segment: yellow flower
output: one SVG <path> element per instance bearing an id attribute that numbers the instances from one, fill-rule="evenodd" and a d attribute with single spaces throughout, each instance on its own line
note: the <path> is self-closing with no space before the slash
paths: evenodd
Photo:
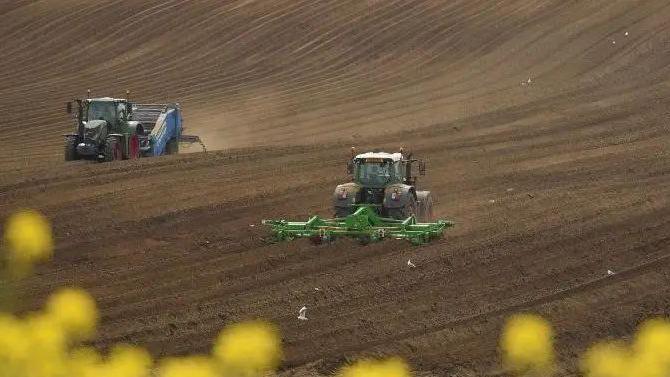
<path id="1" fill-rule="evenodd" d="M 67 354 L 66 337 L 62 329 L 54 319 L 47 315 L 39 313 L 31 315 L 24 320 L 25 333 L 30 344 L 30 352 L 29 357 L 24 363 L 24 371 L 23 375 L 29 377 L 43 377 L 60 376 L 65 373 L 67 365 L 66 358 Z"/>
<path id="2" fill-rule="evenodd" d="M 47 219 L 35 211 L 21 211 L 11 216 L 6 223 L 5 232 L 5 241 L 10 261 L 23 265 L 30 265 L 50 258 L 53 252 L 54 243 L 51 228 Z"/>
<path id="3" fill-rule="evenodd" d="M 277 328 L 269 323 L 258 321 L 230 325 L 222 331 L 216 340 L 213 351 L 214 355 L 227 372 L 241 374 L 251 374 L 273 370 L 277 367 L 282 355 L 280 339 Z"/>
<path id="4" fill-rule="evenodd" d="M 667 363 L 663 362 L 651 354 L 633 354 L 629 362 L 627 370 L 626 377 L 634 376 L 635 377 L 666 377 L 670 376 L 670 372 Z"/>
<path id="5" fill-rule="evenodd" d="M 100 377 L 100 373 L 102 364 L 102 358 L 96 350 L 90 347 L 82 347 L 75 349 L 71 353 L 68 362 L 69 377 Z"/>
<path id="6" fill-rule="evenodd" d="M 78 289 L 61 289 L 49 298 L 47 304 L 47 312 L 64 330 L 74 340 L 86 339 L 94 333 L 98 318 L 98 312 L 94 301 L 90 295 L 85 291 Z"/>
<path id="7" fill-rule="evenodd" d="M 387 360 L 362 360 L 357 362 L 352 365 L 344 367 L 338 372 L 337 377 L 410 377 L 411 373 L 408 365 L 403 360 L 396 358 L 392 358 Z"/>
<path id="8" fill-rule="evenodd" d="M 56 320 L 52 317 L 41 313 L 35 313 L 27 317 L 24 321 L 28 337 L 31 344 L 32 352 L 53 353 L 65 351 L 67 340 L 63 330 Z"/>
<path id="9" fill-rule="evenodd" d="M 111 350 L 107 366 L 111 376 L 136 377 L 145 377 L 149 376 L 152 361 L 151 357 L 147 351 L 141 348 L 128 345 L 117 345 Z"/>
<path id="10" fill-rule="evenodd" d="M 201 356 L 189 356 L 191 357 L 175 358 L 169 358 L 162 361 L 159 368 L 159 377 L 218 377 L 213 361 L 209 358 Z"/>
<path id="11" fill-rule="evenodd" d="M 59 326 L 55 325 L 51 319 L 41 314 L 33 314 L 22 320 L 6 315 L 1 315 L 0 321 L 0 370 L 5 372 L 4 376 L 43 377 L 62 375 L 65 370 L 65 338 Z"/>
<path id="12" fill-rule="evenodd" d="M 503 354 L 503 359 L 507 367 L 518 373 L 523 373 L 533 371 L 545 374 L 549 373 L 553 365 L 554 358 L 553 345 L 553 332 L 550 325 L 542 318 L 536 315 L 528 314 L 520 314 L 512 317 L 508 320 L 503 330 L 501 342 L 501 347 Z"/>
<path id="13" fill-rule="evenodd" d="M 30 343 L 26 333 L 24 324 L 22 323 L 16 318 L 8 314 L 0 313 L 0 364 L 11 363 L 26 359 L 30 353 Z"/>
<path id="14" fill-rule="evenodd" d="M 653 361 L 666 366 L 670 367 L 670 321 L 658 318 L 649 320 L 643 323 L 640 327 L 634 339 L 633 348 L 636 355 L 651 362 Z"/>
<path id="15" fill-rule="evenodd" d="M 581 369 L 583 370 L 585 377 L 630 377 L 627 374 L 631 359 L 631 355 L 628 351 L 622 344 L 613 342 L 605 342 L 595 344 L 586 351 L 582 357 L 581 364 Z"/>

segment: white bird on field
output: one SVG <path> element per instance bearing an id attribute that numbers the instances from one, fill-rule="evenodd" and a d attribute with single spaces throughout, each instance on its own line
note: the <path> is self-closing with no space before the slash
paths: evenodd
<path id="1" fill-rule="evenodd" d="M 611 270 L 607 270 L 607 275 L 610 276 L 615 274 L 615 272 Z"/>
<path id="2" fill-rule="evenodd" d="M 408 259 L 407 263 L 408 267 L 413 268 L 417 267 L 416 266 L 416 265 L 412 263 L 410 259 Z"/>
<path id="3" fill-rule="evenodd" d="M 307 309 L 306 306 L 303 306 L 299 311 L 299 316 L 297 318 L 300 320 L 308 320 L 307 316 L 306 318 L 306 313 Z"/>

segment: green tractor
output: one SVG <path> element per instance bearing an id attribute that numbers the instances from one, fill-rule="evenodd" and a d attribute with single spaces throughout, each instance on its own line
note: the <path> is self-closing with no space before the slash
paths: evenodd
<path id="1" fill-rule="evenodd" d="M 140 122 L 129 120 L 132 112 L 132 104 L 124 99 L 103 98 L 85 99 L 75 100 L 77 107 L 75 116 L 77 121 L 77 132 L 66 135 L 64 155 L 66 161 L 86 159 L 110 162 L 115 160 L 139 158 L 141 153 L 140 148 L 140 138 L 145 134 Z M 73 114 L 73 102 L 67 102 L 67 114 Z"/>
<path id="2" fill-rule="evenodd" d="M 413 159 L 411 154 L 406 155 L 402 149 L 399 153 L 370 152 L 356 155 L 352 147 L 352 158 L 348 164 L 348 171 L 352 176 L 352 182 L 338 185 L 333 193 L 333 201 L 335 217 L 342 218 L 354 213 L 360 205 L 366 205 L 375 209 L 378 215 L 382 217 L 401 220 L 413 216 L 419 221 L 433 221 L 433 199 L 430 191 L 418 190 L 416 186 L 417 179 L 412 170 L 414 164 L 418 164 L 418 173 L 424 176 L 426 171 L 425 162 Z"/>
<path id="3" fill-rule="evenodd" d="M 422 245 L 442 236 L 444 230 L 455 225 L 450 221 L 433 219 L 433 199 L 430 191 L 416 190 L 417 177 L 413 175 L 412 167 L 417 163 L 419 175 L 425 175 L 426 168 L 424 162 L 412 158 L 411 154 L 406 155 L 402 149 L 399 153 L 371 152 L 357 155 L 352 147 L 352 157 L 348 164 L 348 171 L 352 176 L 352 182 L 338 185 L 333 193 L 334 218 L 327 219 L 312 215 L 307 221 L 273 220 L 263 220 L 263 224 L 268 225 L 276 240 L 290 240 L 298 238 L 310 238 L 316 245 L 326 241 L 330 242 L 339 237 L 345 237 L 357 239 L 364 244 L 390 238 L 407 240 L 416 245 Z"/>
<path id="4" fill-rule="evenodd" d="M 66 161 L 85 159 L 103 161 L 110 161 L 179 153 L 179 142 L 199 142 L 204 147 L 199 137 L 190 135 L 182 135 L 182 120 L 181 109 L 179 103 L 161 104 L 142 104 L 131 102 L 126 99 L 103 98 L 81 99 L 75 101 L 77 107 L 75 115 L 78 132 L 66 135 L 64 156 Z M 73 102 L 67 102 L 66 112 L 73 114 Z"/>

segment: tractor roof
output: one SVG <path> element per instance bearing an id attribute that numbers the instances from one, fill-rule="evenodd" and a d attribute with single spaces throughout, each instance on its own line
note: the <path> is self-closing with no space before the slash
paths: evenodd
<path id="1" fill-rule="evenodd" d="M 120 99 L 108 97 L 103 97 L 99 98 L 95 98 L 87 99 L 87 101 L 92 102 L 90 101 L 101 102 L 113 102 L 117 101 L 120 102 L 127 101 L 124 99 Z"/>
<path id="2" fill-rule="evenodd" d="M 391 160 L 395 162 L 402 160 L 402 153 L 396 153 L 376 152 L 369 152 L 360 154 L 355 157 L 355 159 L 367 159 L 369 158 L 374 159 L 378 159 Z"/>

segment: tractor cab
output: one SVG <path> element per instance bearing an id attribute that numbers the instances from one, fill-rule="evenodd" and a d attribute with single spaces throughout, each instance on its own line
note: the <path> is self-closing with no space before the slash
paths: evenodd
<path id="1" fill-rule="evenodd" d="M 381 188 L 394 183 L 404 183 L 403 161 L 401 153 L 379 153 L 369 152 L 371 153 L 359 154 L 353 160 L 353 177 L 355 182 L 365 187 Z"/>
<path id="2" fill-rule="evenodd" d="M 364 187 L 382 188 L 394 184 L 399 184 L 414 185 L 417 178 L 412 176 L 412 163 L 418 162 L 419 175 L 425 175 L 425 163 L 411 158 L 411 154 L 406 157 L 402 151 L 397 153 L 371 152 L 355 155 L 350 162 L 348 166 L 349 173 L 353 175 L 353 181 L 358 184 Z"/>
<path id="3" fill-rule="evenodd" d="M 104 121 L 113 131 L 120 132 L 124 124 L 128 121 L 129 115 L 132 110 L 132 105 L 126 99 L 115 99 L 106 97 L 104 98 L 88 99 L 79 101 L 79 119 L 84 124 L 95 121 Z"/>

